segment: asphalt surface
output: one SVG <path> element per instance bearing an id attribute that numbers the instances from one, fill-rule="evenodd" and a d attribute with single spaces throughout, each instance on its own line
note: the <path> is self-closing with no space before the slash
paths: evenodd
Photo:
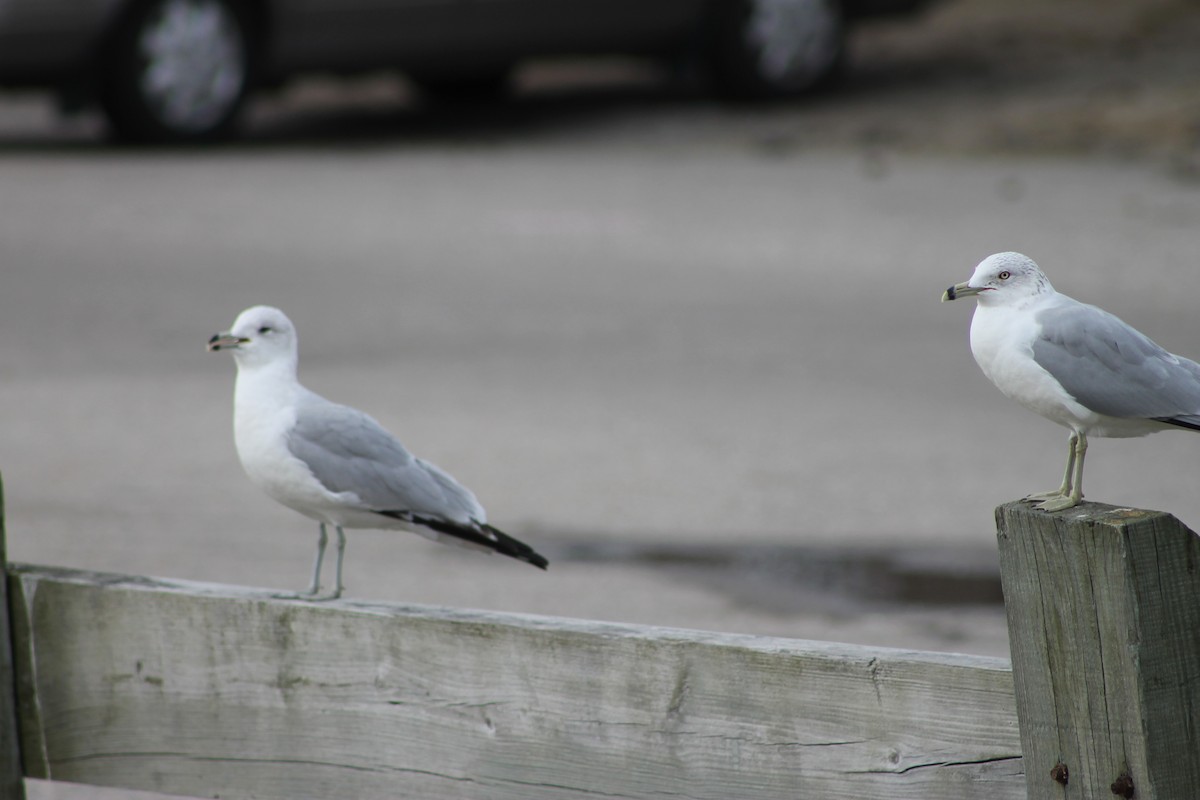
<path id="1" fill-rule="evenodd" d="M 1006 401 L 979 375 L 966 346 L 970 304 L 939 304 L 939 292 L 991 251 L 1017 248 L 1036 257 L 1061 289 L 1110 308 L 1175 351 L 1196 353 L 1194 232 L 1200 194 L 1151 170 L 1092 162 L 880 157 L 833 150 L 768 154 L 715 140 L 678 147 L 620 137 L 611 146 L 560 138 L 334 147 L 232 148 L 213 152 L 135 153 L 95 147 L 0 158 L 0 237 L 4 251 L 2 406 L 11 554 L 18 560 L 266 585 L 304 583 L 314 525 L 261 497 L 240 472 L 230 437 L 233 364 L 202 345 L 247 305 L 270 302 L 287 310 L 300 330 L 302 379 L 322 394 L 369 411 L 421 454 L 473 487 L 498 525 L 548 551 L 584 540 L 732 543 L 990 546 L 992 506 L 1058 480 L 1066 434 Z M 351 592 L 364 596 L 723 627 L 724 603 L 681 586 L 677 611 L 663 583 L 647 573 L 645 598 L 602 588 L 633 574 L 560 565 L 547 574 L 391 534 L 359 533 L 352 538 L 347 571 Z M 1200 444 L 1183 433 L 1094 444 L 1085 485 L 1091 499 L 1172 510 L 1185 520 L 1200 518 L 1191 484 Z M 764 632 L 801 634 L 790 620 L 772 620 Z M 566 591 L 594 578 L 595 593 Z"/>

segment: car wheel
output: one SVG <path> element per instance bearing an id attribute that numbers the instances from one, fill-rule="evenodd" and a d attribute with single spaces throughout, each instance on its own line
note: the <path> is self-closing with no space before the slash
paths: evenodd
<path id="1" fill-rule="evenodd" d="M 839 0 L 730 0 L 721 5 L 717 20 L 713 70 L 718 90 L 726 96 L 745 99 L 779 98 L 799 95 L 825 86 L 839 73 L 846 55 L 845 19 Z"/>
<path id="2" fill-rule="evenodd" d="M 133 7 L 108 44 L 103 64 L 101 104 L 118 138 L 141 142 L 183 143 L 209 141 L 223 137 L 232 130 L 251 83 L 252 51 L 248 21 L 231 0 L 148 0 Z"/>

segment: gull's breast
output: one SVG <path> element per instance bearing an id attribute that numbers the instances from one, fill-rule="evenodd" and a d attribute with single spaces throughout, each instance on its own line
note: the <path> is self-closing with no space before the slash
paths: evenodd
<path id="1" fill-rule="evenodd" d="M 1070 428 L 1086 428 L 1097 421 L 1098 416 L 1077 402 L 1054 377 L 1034 361 L 1032 344 L 1041 329 L 1031 313 L 1000 307 L 981 306 L 976 308 L 971 327 L 971 348 L 974 357 L 983 372 L 1003 394 L 1043 417 Z"/>
<path id="2" fill-rule="evenodd" d="M 288 437 L 296 422 L 296 411 L 293 405 L 263 401 L 264 396 L 247 392 L 239 396 L 235 405 L 235 445 L 240 462 L 252 483 L 278 502 L 315 519 L 325 519 L 324 509 L 339 504 L 339 496 L 327 491 L 315 477 L 306 464 L 292 454 L 288 446 Z"/>

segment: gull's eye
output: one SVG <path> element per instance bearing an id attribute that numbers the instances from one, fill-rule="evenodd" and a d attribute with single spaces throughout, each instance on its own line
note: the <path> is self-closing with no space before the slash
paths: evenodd
<path id="1" fill-rule="evenodd" d="M 1011 277 L 1011 273 L 1008 271 L 1002 271 L 998 274 L 998 278 L 1002 281 L 1006 281 Z"/>
<path id="2" fill-rule="evenodd" d="M 261 335 L 265 335 L 271 333 L 273 329 L 270 327 L 264 325 L 258 329 L 257 333 Z"/>

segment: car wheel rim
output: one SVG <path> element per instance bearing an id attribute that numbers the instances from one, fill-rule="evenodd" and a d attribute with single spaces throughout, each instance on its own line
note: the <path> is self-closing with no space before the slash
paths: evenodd
<path id="1" fill-rule="evenodd" d="M 820 78 L 837 60 L 840 43 L 840 16 L 834 4 L 828 0 L 752 0 L 746 35 L 752 51 L 757 53 L 757 65 L 760 76 L 777 87 L 802 88 Z"/>
<path id="2" fill-rule="evenodd" d="M 167 126 L 183 131 L 202 131 L 219 123 L 236 104 L 241 95 L 246 78 L 246 60 L 238 23 L 224 4 L 213 0 L 169 0 L 140 32 L 139 47 L 144 66 L 140 81 L 143 96 L 150 110 Z"/>

